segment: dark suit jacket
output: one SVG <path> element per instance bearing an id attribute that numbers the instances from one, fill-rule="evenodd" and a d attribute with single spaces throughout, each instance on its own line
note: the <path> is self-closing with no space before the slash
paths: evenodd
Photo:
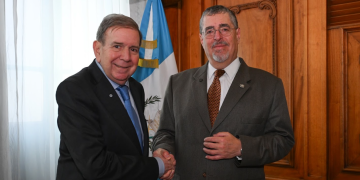
<path id="1" fill-rule="evenodd" d="M 203 176 L 208 180 L 257 179 L 265 179 L 264 170 L 264 165 L 278 160 L 286 156 L 293 146 L 294 142 L 293 132 L 290 120 L 282 82 L 279 78 L 265 71 L 249 67 L 246 64 L 240 57 L 241 65 L 231 85 L 222 105 L 213 127 L 210 126 L 209 114 L 207 104 L 207 64 L 199 68 L 188 70 L 171 76 L 166 92 L 160 122 L 160 126 L 154 138 L 154 149 L 163 148 L 168 150 L 175 155 L 176 162 L 177 160 L 175 175 L 174 179 L 191 180 L 204 179 Z M 242 161 L 238 161 L 236 158 L 214 161 L 205 159 L 206 154 L 203 150 L 203 139 L 219 132 L 229 132 L 235 136 L 239 136 L 242 144 Z"/>
<path id="2" fill-rule="evenodd" d="M 60 150 L 60 156 L 58 161 L 57 180 L 72 180 L 95 179 L 107 180 L 132 179 L 157 179 L 159 171 L 156 159 L 148 156 L 148 133 L 146 121 L 143 114 L 144 110 L 144 91 L 142 85 L 132 78 L 129 79 L 130 89 L 135 102 L 143 130 L 144 138 L 144 153 L 142 153 L 135 129 L 125 108 L 113 87 L 94 61 L 91 65 L 83 69 L 79 72 L 63 81 L 58 87 L 56 94 L 56 98 L 58 105 L 58 126 L 61 133 Z"/>

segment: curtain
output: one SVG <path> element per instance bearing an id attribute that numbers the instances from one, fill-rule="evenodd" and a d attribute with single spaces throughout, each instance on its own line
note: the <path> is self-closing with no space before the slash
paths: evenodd
<path id="1" fill-rule="evenodd" d="M 92 43 L 95 39 L 97 29 L 103 17 L 111 13 L 120 13 L 130 16 L 129 0 L 5 0 L 0 0 L 0 84 L 0 102 L 0 179 L 9 180 L 48 180 L 55 179 L 59 149 L 60 134 L 57 127 L 57 105 L 55 101 L 55 94 L 58 84 L 67 77 L 79 71 L 84 67 L 89 65 L 95 57 L 92 48 Z"/>
<path id="2" fill-rule="evenodd" d="M 0 179 L 5 180 L 10 179 L 10 174 L 8 170 L 7 165 L 9 164 L 10 160 L 8 156 L 9 152 L 8 145 L 9 145 L 8 138 L 8 125 L 7 92 L 7 88 L 6 86 L 7 82 L 6 63 L 5 38 L 5 28 L 0 28 Z M 5 27 L 5 0 L 0 0 L 0 27 Z"/>
<path id="3" fill-rule="evenodd" d="M 147 1 L 148 0 L 130 0 L 130 16 L 138 25 L 140 29 L 140 27 L 142 18 L 145 8 Z"/>

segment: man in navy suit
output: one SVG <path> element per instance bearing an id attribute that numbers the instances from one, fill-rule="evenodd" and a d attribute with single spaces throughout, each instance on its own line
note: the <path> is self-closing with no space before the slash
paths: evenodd
<path id="1" fill-rule="evenodd" d="M 112 179 L 134 179 L 139 180 L 144 179 L 148 180 L 160 178 L 165 179 L 171 179 L 174 173 L 175 163 L 173 155 L 165 154 L 154 154 L 154 157 L 148 157 L 149 146 L 147 125 L 144 116 L 144 91 L 142 85 L 131 77 L 136 70 L 139 58 L 139 48 L 142 37 L 137 24 L 129 17 L 117 14 L 110 14 L 104 18 L 98 29 L 97 38 L 92 45 L 96 58 L 90 65 L 79 72 L 63 81 L 58 87 L 56 94 L 56 98 L 58 105 L 58 126 L 61 133 L 60 150 L 60 156 L 58 161 L 57 180 Z"/>

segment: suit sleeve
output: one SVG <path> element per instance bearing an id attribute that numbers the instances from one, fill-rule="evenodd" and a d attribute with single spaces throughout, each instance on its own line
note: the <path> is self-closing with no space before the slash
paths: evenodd
<path id="1" fill-rule="evenodd" d="M 291 123 L 288 110 L 283 86 L 282 81 L 278 78 L 273 96 L 273 101 L 271 107 L 270 113 L 266 122 L 264 131 L 264 135 L 255 137 L 243 135 L 240 135 L 239 138 L 242 144 L 242 161 L 236 161 L 236 166 L 257 166 L 266 164 L 274 162 L 286 156 L 294 145 L 294 137 Z"/>
<path id="2" fill-rule="evenodd" d="M 84 179 L 157 179 L 158 175 L 158 167 L 156 159 L 148 157 L 127 155 L 118 154 L 107 150 L 106 147 L 101 129 L 101 117 L 98 113 L 98 109 L 101 108 L 93 102 L 93 99 L 88 97 L 94 96 L 86 86 L 80 85 L 74 81 L 65 81 L 59 85 L 56 95 L 56 99 L 58 104 L 58 126 L 61 133 L 60 153 L 69 155 L 64 158 L 64 161 L 72 160 L 76 166 L 77 170 L 80 171 Z M 119 139 L 119 143 L 121 143 L 121 139 Z"/>
<path id="3" fill-rule="evenodd" d="M 161 148 L 165 149 L 170 152 L 170 153 L 175 154 L 175 120 L 173 110 L 173 99 L 172 84 L 172 80 L 173 76 L 172 75 L 169 79 L 168 85 L 166 90 L 165 95 L 162 111 L 161 110 L 160 123 L 159 128 L 154 137 L 153 146 L 154 151 L 159 148 Z"/>

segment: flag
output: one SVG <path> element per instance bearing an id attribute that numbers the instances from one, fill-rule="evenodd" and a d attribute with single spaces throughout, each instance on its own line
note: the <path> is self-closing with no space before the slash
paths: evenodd
<path id="1" fill-rule="evenodd" d="M 145 105 L 146 105 L 144 114 L 148 124 L 150 143 L 152 143 L 152 139 L 159 126 L 160 114 L 167 85 L 170 76 L 178 72 L 169 32 L 165 15 L 161 0 L 148 0 L 145 8 L 140 27 L 140 30 L 142 34 L 142 41 L 139 56 L 139 61 L 137 69 L 132 77 L 134 78 L 143 85 L 145 93 Z"/>

